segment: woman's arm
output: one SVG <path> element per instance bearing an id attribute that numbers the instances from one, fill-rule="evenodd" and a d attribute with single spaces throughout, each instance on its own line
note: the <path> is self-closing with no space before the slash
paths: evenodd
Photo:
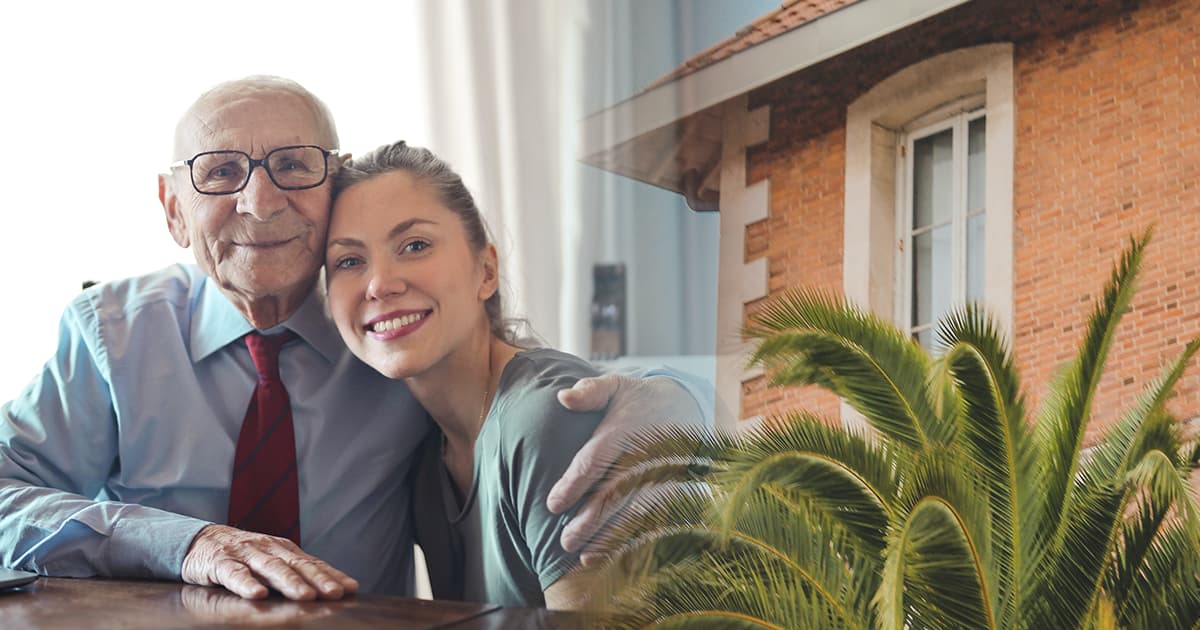
<path id="1" fill-rule="evenodd" d="M 586 593 L 574 583 L 572 572 L 579 564 L 578 553 L 562 549 L 560 538 L 571 514 L 553 514 L 546 507 L 546 498 L 551 488 L 570 464 L 571 458 L 593 433 L 601 418 L 600 412 L 580 413 L 566 410 L 558 403 L 557 392 L 572 385 L 578 378 L 597 374 L 593 367 L 577 358 L 550 350 L 538 350 L 518 355 L 508 367 L 510 382 L 497 403 L 503 421 L 490 427 L 499 441 L 500 468 L 489 477 L 497 480 L 503 503 L 500 515 L 504 521 L 502 530 L 510 533 L 515 555 L 536 576 L 538 591 L 551 608 L 569 608 Z"/>
<path id="2" fill-rule="evenodd" d="M 570 610 L 579 609 L 587 592 L 587 580 L 581 575 L 577 573 L 568 573 L 558 579 L 544 590 L 546 608 L 553 610 Z"/>

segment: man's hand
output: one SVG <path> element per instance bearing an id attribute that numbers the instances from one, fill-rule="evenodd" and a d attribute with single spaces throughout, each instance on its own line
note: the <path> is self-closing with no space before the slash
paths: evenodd
<path id="1" fill-rule="evenodd" d="M 210 525 L 202 528 L 193 541 L 183 562 L 181 576 L 184 582 L 201 586 L 222 586 L 245 599 L 260 599 L 268 596 L 268 586 L 292 600 L 337 599 L 357 591 L 359 585 L 357 581 L 322 561 L 305 553 L 290 540 L 241 530 L 223 525 Z"/>
<path id="2" fill-rule="evenodd" d="M 589 440 L 577 453 L 568 469 L 552 489 L 547 499 L 547 508 L 554 513 L 562 513 L 578 502 L 580 498 L 604 478 L 610 467 L 620 456 L 624 438 L 639 428 L 665 423 L 698 424 L 703 423 L 703 415 L 697 402 L 685 388 L 673 379 L 661 376 L 642 378 L 611 374 L 598 377 L 580 379 L 573 387 L 558 393 L 559 402 L 570 410 L 580 412 L 597 411 L 607 407 L 606 415 Z M 625 502 L 615 491 L 617 479 L 611 479 L 595 491 L 563 531 L 560 541 L 565 551 L 574 551 L 582 547 Z"/>

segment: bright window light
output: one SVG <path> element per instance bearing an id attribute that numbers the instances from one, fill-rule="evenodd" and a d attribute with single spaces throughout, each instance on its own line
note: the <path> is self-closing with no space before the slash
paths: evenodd
<path id="1" fill-rule="evenodd" d="M 413 2 L 334 5 L 327 2 L 257 1 L 182 3 L 154 2 L 27 2 L 7 6 L 0 28 L 0 58 L 5 59 L 2 115 L 5 147 L 0 152 L 3 204 L 0 235 L 0 283 L 8 302 L 0 312 L 0 401 L 12 399 L 53 353 L 61 310 L 87 280 L 108 280 L 139 274 L 193 258 L 171 240 L 157 197 L 156 175 L 169 164 L 174 123 L 195 97 L 215 83 L 254 74 L 275 74 L 297 80 L 327 102 L 338 122 L 343 151 L 359 153 L 401 138 L 417 144 L 428 144 L 426 104 L 421 94 L 426 63 L 421 53 Z"/>

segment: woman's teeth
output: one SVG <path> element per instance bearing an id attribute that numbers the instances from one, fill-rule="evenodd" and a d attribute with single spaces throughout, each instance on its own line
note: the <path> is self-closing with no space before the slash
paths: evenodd
<path id="1" fill-rule="evenodd" d="M 383 320 L 375 323 L 370 329 L 374 332 L 385 332 L 410 325 L 422 319 L 427 315 L 424 311 L 419 313 L 412 313 L 388 320 Z"/>

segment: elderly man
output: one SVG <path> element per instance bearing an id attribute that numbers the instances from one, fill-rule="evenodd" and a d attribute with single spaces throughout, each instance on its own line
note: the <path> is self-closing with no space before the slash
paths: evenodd
<path id="1" fill-rule="evenodd" d="M 224 586 L 245 598 L 264 597 L 270 587 L 293 599 L 336 598 L 359 589 L 390 593 L 411 592 L 410 459 L 428 429 L 426 416 L 400 382 L 386 379 L 351 356 L 328 318 L 318 280 L 330 206 L 329 174 L 342 164 L 334 122 L 322 103 L 293 81 L 262 77 L 224 83 L 198 98 L 175 130 L 175 162 L 158 183 L 169 231 L 180 246 L 192 248 L 198 265 L 182 265 L 89 289 L 70 303 L 61 321 L 58 351 L 23 393 L 4 407 L 0 421 L 0 564 L 61 576 L 139 576 Z M 602 466 L 594 455 L 632 416 L 696 414 L 698 404 L 670 379 L 605 377 L 564 392 L 563 403 L 582 411 L 613 402 L 605 422 L 550 499 L 556 512 L 575 501 Z M 570 529 L 572 547 L 600 517 L 593 504 L 584 523 Z"/>

